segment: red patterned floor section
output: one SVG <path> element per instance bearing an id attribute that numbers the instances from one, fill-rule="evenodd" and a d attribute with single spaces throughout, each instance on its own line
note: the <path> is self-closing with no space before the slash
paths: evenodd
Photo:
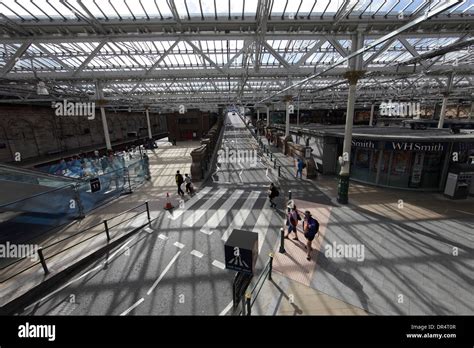
<path id="1" fill-rule="evenodd" d="M 290 239 L 285 239 L 285 249 L 286 253 L 283 254 L 276 251 L 273 262 L 273 269 L 278 272 L 291 279 L 310 287 L 311 280 L 316 269 L 318 252 L 314 252 L 320 249 L 323 242 L 332 207 L 324 205 L 295 199 L 294 201 L 299 211 L 304 211 L 309 210 L 313 216 L 319 221 L 320 227 L 317 237 L 313 240 L 312 245 L 314 249 L 312 259 L 308 261 L 305 247 L 306 243 L 306 239 L 302 232 L 302 223 L 300 220 L 298 235 L 299 241 L 293 240 L 294 233 L 290 234 Z M 287 233 L 285 224 L 285 235 Z"/>

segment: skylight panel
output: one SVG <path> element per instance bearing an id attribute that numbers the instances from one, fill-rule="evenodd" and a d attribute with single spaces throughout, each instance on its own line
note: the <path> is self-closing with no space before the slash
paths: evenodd
<path id="1" fill-rule="evenodd" d="M 313 10 L 313 14 L 316 13 L 319 15 L 324 15 L 325 16 L 329 14 L 333 14 L 337 12 L 337 11 L 340 7 L 342 5 L 343 1 L 339 0 L 318 0 Z"/>
<path id="2" fill-rule="evenodd" d="M 245 2 L 245 6 L 244 11 L 245 15 L 255 15 L 257 10 L 258 1 L 252 1 L 246 0 Z"/>
<path id="3" fill-rule="evenodd" d="M 244 8 L 243 0 L 232 0 L 230 1 L 231 5 L 231 15 L 241 15 Z"/>
<path id="4" fill-rule="evenodd" d="M 274 0 L 271 14 L 274 15 L 280 14 L 281 15 L 284 11 L 288 0 Z"/>

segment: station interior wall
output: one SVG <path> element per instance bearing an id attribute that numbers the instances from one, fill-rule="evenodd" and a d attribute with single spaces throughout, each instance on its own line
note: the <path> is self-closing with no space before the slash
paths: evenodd
<path id="1" fill-rule="evenodd" d="M 95 118 L 90 120 L 85 116 L 56 116 L 53 108 L 45 106 L 0 105 L 0 162 L 11 162 L 15 160 L 14 155 L 18 152 L 21 156 L 21 160 L 48 155 L 64 151 L 69 151 L 88 146 L 104 146 L 105 142 L 101 117 L 100 109 L 95 109 Z M 116 112 L 105 109 L 111 142 L 131 140 L 136 134 L 142 137 L 148 135 L 146 116 L 144 112 Z M 166 131 L 166 116 L 150 112 L 150 122 L 153 134 Z"/>

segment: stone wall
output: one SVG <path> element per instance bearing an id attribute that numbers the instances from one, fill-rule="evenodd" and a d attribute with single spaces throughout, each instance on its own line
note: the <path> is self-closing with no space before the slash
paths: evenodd
<path id="1" fill-rule="evenodd" d="M 57 152 L 70 151 L 87 146 L 105 146 L 105 142 L 101 118 L 100 109 L 95 109 L 95 117 L 92 121 L 83 116 L 56 116 L 53 108 L 44 106 L 0 105 L 0 162 L 9 162 L 14 160 L 14 154 L 19 152 L 22 160 L 29 158 L 52 154 Z M 136 132 L 142 136 L 147 136 L 147 125 L 145 113 L 127 112 L 115 112 L 106 109 L 106 113 L 111 141 L 122 141 L 129 140 L 128 132 Z M 150 122 L 153 134 L 166 131 L 166 123 L 159 114 L 150 113 Z"/>
<path id="2" fill-rule="evenodd" d="M 215 121 L 215 114 L 206 111 L 202 111 L 196 109 L 188 110 L 183 114 L 177 112 L 166 114 L 167 120 L 167 129 L 170 134 L 170 137 L 178 141 L 189 140 L 199 140 L 207 133 Z"/>
<path id="3" fill-rule="evenodd" d="M 217 149 L 219 136 L 222 128 L 223 122 L 223 118 L 219 116 L 218 120 L 202 140 L 199 148 L 193 150 L 191 153 L 192 158 L 191 173 L 192 178 L 197 181 L 201 181 L 212 168 L 213 163 L 211 163 L 212 157 L 214 153 Z"/>

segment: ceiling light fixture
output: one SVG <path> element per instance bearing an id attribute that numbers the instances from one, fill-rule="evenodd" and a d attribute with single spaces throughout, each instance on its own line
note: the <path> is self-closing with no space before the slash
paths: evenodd
<path id="1" fill-rule="evenodd" d="M 49 92 L 47 88 L 46 87 L 45 83 L 43 81 L 39 81 L 37 85 L 37 94 L 40 95 L 49 95 Z"/>

